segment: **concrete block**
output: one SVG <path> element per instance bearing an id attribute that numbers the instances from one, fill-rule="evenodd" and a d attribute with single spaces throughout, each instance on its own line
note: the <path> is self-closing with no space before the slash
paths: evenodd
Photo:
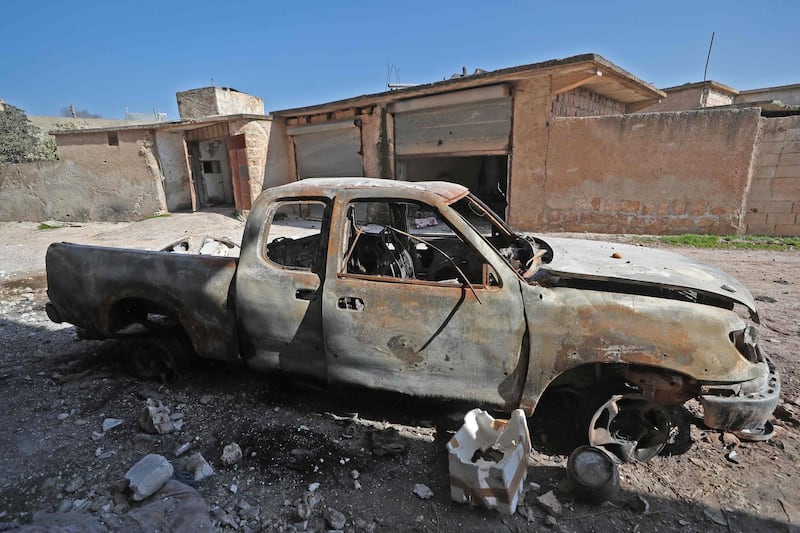
<path id="1" fill-rule="evenodd" d="M 785 141 L 800 141 L 800 128 L 793 128 L 791 129 L 787 129 L 786 132 L 785 137 Z"/>
<path id="2" fill-rule="evenodd" d="M 779 125 L 775 128 L 773 124 L 765 123 L 765 124 L 761 131 L 760 140 L 767 142 L 782 141 L 785 139 L 786 131 L 785 127 Z"/>
<path id="3" fill-rule="evenodd" d="M 775 174 L 777 166 L 756 166 L 753 170 L 752 178 L 756 179 L 773 178 Z"/>
<path id="4" fill-rule="evenodd" d="M 775 176 L 777 178 L 793 178 L 797 179 L 800 178 L 800 165 L 784 165 L 782 164 L 776 167 Z"/>
<path id="5" fill-rule="evenodd" d="M 797 213 L 790 213 L 768 213 L 767 218 L 767 223 L 772 224 L 776 226 L 787 225 L 793 225 L 797 223 Z"/>
<path id="6" fill-rule="evenodd" d="M 746 234 L 753 235 L 773 235 L 775 231 L 775 226 L 770 224 L 748 224 L 746 228 Z"/>
<path id="7" fill-rule="evenodd" d="M 780 154 L 779 159 L 779 166 L 797 166 L 800 170 L 800 151 L 794 153 L 790 153 L 784 152 Z"/>
<path id="8" fill-rule="evenodd" d="M 793 202 L 792 212 L 799 213 L 800 213 L 800 201 L 797 201 Z"/>
<path id="9" fill-rule="evenodd" d="M 463 426 L 447 443 L 452 500 L 462 503 L 478 504 L 490 509 L 496 509 L 506 515 L 514 515 L 519 500 L 524 496 L 524 487 L 527 474 L 527 457 L 531 450 L 530 440 L 525 413 L 520 409 L 513 411 L 509 420 L 497 420 L 481 409 L 472 409 L 465 417 Z"/>
<path id="10" fill-rule="evenodd" d="M 754 159 L 754 166 L 768 166 L 777 165 L 780 157 L 780 153 L 766 153 L 758 152 Z"/>
<path id="11" fill-rule="evenodd" d="M 794 142 L 788 142 L 784 143 L 783 148 L 782 146 L 781 154 L 794 153 L 800 153 L 800 141 L 796 141 Z"/>
<path id="12" fill-rule="evenodd" d="M 777 177 L 773 180 L 772 189 L 772 199 L 777 200 L 794 201 L 800 191 L 800 177 Z"/>
<path id="13" fill-rule="evenodd" d="M 800 225 L 796 224 L 789 225 L 776 225 L 773 235 L 786 237 L 791 236 L 800 236 Z"/>
<path id="14" fill-rule="evenodd" d="M 792 200 L 776 200 L 768 203 L 762 210 L 762 212 L 769 213 L 779 214 L 792 213 L 795 202 Z"/>
<path id="15" fill-rule="evenodd" d="M 744 221 L 746 226 L 755 225 L 763 225 L 767 223 L 767 213 L 746 213 Z"/>
<path id="16" fill-rule="evenodd" d="M 157 454 L 148 454 L 127 471 L 125 478 L 129 481 L 129 486 L 132 492 L 132 498 L 136 501 L 141 501 L 158 491 L 173 475 L 173 467 L 165 457 Z"/>
<path id="17" fill-rule="evenodd" d="M 764 141 L 758 142 L 756 148 L 759 154 L 780 154 L 783 148 L 784 142 L 780 141 Z"/>

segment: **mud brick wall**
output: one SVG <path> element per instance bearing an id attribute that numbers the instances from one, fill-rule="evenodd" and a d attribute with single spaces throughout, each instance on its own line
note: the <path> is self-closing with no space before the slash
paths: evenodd
<path id="1" fill-rule="evenodd" d="M 760 132 L 756 143 L 753 163 L 751 184 L 747 196 L 745 223 L 745 233 L 781 236 L 800 236 L 800 116 L 779 118 L 762 118 Z"/>
<path id="2" fill-rule="evenodd" d="M 578 88 L 553 96 L 552 115 L 558 117 L 580 117 L 610 115 L 621 115 L 625 113 L 625 104 L 616 101 L 583 88 Z"/>
<path id="3" fill-rule="evenodd" d="M 509 220 L 517 228 L 533 231 L 583 231 L 605 233 L 671 234 L 690 233 L 733 234 L 740 231 L 754 145 L 759 131 L 760 111 L 750 108 L 579 118 L 551 118 L 545 134 L 526 142 L 524 137 L 517 136 L 518 120 L 514 124 L 514 157 L 512 163 L 512 196 Z M 521 152 L 532 163 L 526 169 L 516 164 Z"/>

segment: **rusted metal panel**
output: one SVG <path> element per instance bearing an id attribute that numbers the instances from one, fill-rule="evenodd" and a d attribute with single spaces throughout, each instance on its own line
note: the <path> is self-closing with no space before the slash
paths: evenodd
<path id="1" fill-rule="evenodd" d="M 298 177 L 302 178 L 326 176 L 363 176 L 363 163 L 361 153 L 361 130 L 352 119 L 341 123 L 334 123 L 339 126 L 335 128 L 309 130 L 306 128 L 320 128 L 331 124 L 292 128 L 288 132 L 292 137 L 294 145 Z"/>
<path id="2" fill-rule="evenodd" d="M 188 335 L 196 352 L 203 357 L 227 360 L 238 360 L 238 345 L 234 315 L 229 306 L 228 295 L 236 267 L 236 258 L 174 254 L 166 252 L 136 251 L 61 243 L 50 245 L 46 256 L 49 298 L 63 320 L 106 337 L 120 336 L 120 328 L 129 324 L 131 319 L 146 319 L 146 317 L 128 317 L 124 310 L 141 307 L 129 306 L 127 302 L 149 302 L 158 307 L 159 313 L 172 314 L 178 319 Z"/>
<path id="3" fill-rule="evenodd" d="M 463 153 L 504 153 L 509 152 L 511 124 L 511 97 L 486 101 L 399 113 L 395 114 L 395 152 L 397 156 Z"/>

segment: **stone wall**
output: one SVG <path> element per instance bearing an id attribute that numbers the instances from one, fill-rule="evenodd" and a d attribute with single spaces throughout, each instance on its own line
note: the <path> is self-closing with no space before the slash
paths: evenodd
<path id="1" fill-rule="evenodd" d="M 15 165 L 0 165 L 0 221 L 39 221 L 50 220 L 73 221 L 122 221 L 142 219 L 167 209 L 155 150 L 154 131 L 137 129 L 117 131 L 118 145 L 110 145 L 107 132 L 85 133 L 77 135 L 59 135 L 59 160 Z"/>
<path id="2" fill-rule="evenodd" d="M 553 96 L 553 103 L 552 112 L 554 116 L 561 117 L 578 117 L 612 115 L 621 115 L 625 113 L 625 104 L 616 101 L 583 88 L 577 88 L 572 90 Z"/>
<path id="3" fill-rule="evenodd" d="M 231 135 L 244 134 L 251 198 L 253 202 L 261 192 L 263 187 L 267 163 L 268 149 L 271 137 L 272 120 L 255 120 L 253 121 L 233 121 L 229 125 Z"/>
<path id="4" fill-rule="evenodd" d="M 212 116 L 240 114 L 264 114 L 264 104 L 261 98 L 228 88 L 222 87 L 206 87 L 179 92 L 176 95 L 180 119 L 194 119 Z"/>
<path id="5" fill-rule="evenodd" d="M 584 231 L 606 233 L 736 233 L 740 230 L 743 201 L 748 182 L 751 157 L 759 126 L 759 109 L 711 110 L 676 113 L 657 113 L 585 118 L 552 118 L 549 128 L 542 128 L 545 134 L 530 140 L 517 134 L 517 116 L 515 122 L 510 221 L 516 228 L 539 231 Z M 515 164 L 520 154 L 542 154 L 539 166 L 522 167 Z"/>
<path id="6" fill-rule="evenodd" d="M 785 236 L 800 236 L 800 116 L 779 118 L 762 118 L 760 133 L 756 144 L 752 172 L 752 178 L 747 198 L 745 222 L 746 233 Z"/>

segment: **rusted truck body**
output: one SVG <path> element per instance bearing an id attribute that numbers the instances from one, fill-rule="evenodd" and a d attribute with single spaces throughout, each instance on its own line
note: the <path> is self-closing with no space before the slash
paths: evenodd
<path id="1" fill-rule="evenodd" d="M 259 371 L 298 374 L 332 384 L 355 385 L 416 395 L 463 400 L 508 411 L 520 407 L 532 416 L 546 398 L 578 397 L 586 419 L 582 423 L 590 442 L 612 448 L 625 460 L 647 458 L 667 440 L 670 429 L 668 408 L 698 397 L 703 404 L 705 424 L 756 440 L 769 437 L 768 419 L 777 404 L 780 388 L 778 373 L 755 340 L 756 306 L 747 288 L 722 271 L 674 253 L 611 243 L 518 235 L 462 186 L 441 182 L 412 183 L 362 178 L 313 178 L 266 190 L 255 203 L 245 227 L 239 258 L 217 257 L 112 249 L 62 243 L 51 245 L 47 255 L 49 317 L 71 323 L 95 339 L 139 334 L 157 339 L 180 332 L 200 357 L 240 361 Z"/>

